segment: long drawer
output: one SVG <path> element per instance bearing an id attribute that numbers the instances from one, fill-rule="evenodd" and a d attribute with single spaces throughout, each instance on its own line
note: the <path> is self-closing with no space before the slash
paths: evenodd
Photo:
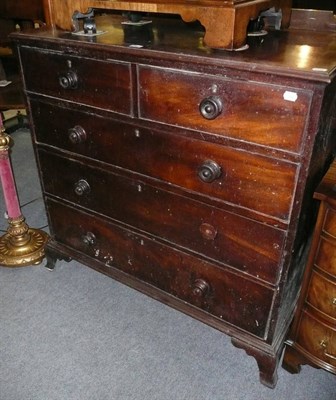
<path id="1" fill-rule="evenodd" d="M 35 133 L 38 141 L 99 160 L 174 184 L 186 189 L 252 210 L 286 222 L 290 216 L 296 183 L 297 165 L 237 149 L 196 140 L 179 135 L 151 130 L 88 113 L 37 101 L 31 99 L 31 108 L 35 126 Z"/>
<path id="2" fill-rule="evenodd" d="M 260 337 L 265 337 L 274 291 L 263 286 L 206 262 L 143 235 L 138 234 L 86 213 L 52 200 L 48 198 L 46 203 L 51 222 L 52 236 L 59 242 L 90 256 L 101 263 L 102 270 L 108 274 L 109 269 L 117 268 L 165 292 L 209 313 L 218 318 Z"/>
<path id="3" fill-rule="evenodd" d="M 281 261 L 286 232 L 272 227 L 208 205 L 157 187 L 150 184 L 143 180 L 133 179 L 117 173 L 104 171 L 99 168 L 95 168 L 80 162 L 71 160 L 40 150 L 39 157 L 45 192 L 65 199 L 73 203 L 102 214 L 173 243 L 221 263 L 226 264 L 271 283 L 276 283 L 278 276 L 278 265 Z"/>
<path id="4" fill-rule="evenodd" d="M 323 231 L 327 233 L 331 238 L 335 239 L 335 244 L 336 242 L 336 212 L 334 208 L 328 207 L 328 209 L 326 211 L 325 219 L 323 225 Z M 336 269 L 335 271 L 335 276 L 336 274 Z"/>
<path id="5" fill-rule="evenodd" d="M 23 65 L 24 77 L 27 90 L 36 93 L 68 100 L 73 102 L 80 103 L 128 115 L 132 114 L 132 98 L 131 67 L 129 63 L 113 61 L 103 61 L 83 58 L 50 51 L 34 50 L 22 47 L 20 51 L 21 60 Z"/>
<path id="6" fill-rule="evenodd" d="M 300 323 L 297 340 L 298 345 L 307 351 L 316 358 L 336 368 L 336 332 L 335 327 L 330 326 L 321 322 L 303 310 Z M 324 367 L 328 369 L 328 366 Z"/>
<path id="7" fill-rule="evenodd" d="M 303 142 L 307 116 L 309 112 L 312 95 L 309 91 L 297 90 L 283 86 L 240 81 L 221 77 L 146 66 L 138 66 L 139 92 L 139 114 L 141 118 L 212 133 L 265 146 L 299 153 Z"/>
<path id="8" fill-rule="evenodd" d="M 307 298 L 307 302 L 323 313 L 327 314 L 329 317 L 334 318 L 336 323 L 336 283 L 333 281 L 323 276 L 316 271 L 313 271 L 308 292 Z"/>
<path id="9" fill-rule="evenodd" d="M 315 265 L 320 269 L 324 271 L 333 276 L 336 276 L 336 243 L 335 239 L 330 238 L 321 236 L 320 239 L 319 245 L 315 259 Z"/>

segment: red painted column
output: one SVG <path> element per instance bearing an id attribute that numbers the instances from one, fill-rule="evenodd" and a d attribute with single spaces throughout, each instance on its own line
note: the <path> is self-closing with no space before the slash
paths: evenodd
<path id="1" fill-rule="evenodd" d="M 0 177 L 3 190 L 3 193 L 7 211 L 8 217 L 14 219 L 18 218 L 21 214 L 19 202 L 17 192 L 10 159 L 9 154 L 9 144 L 10 140 L 8 138 L 8 144 L 0 147 Z M 3 122 L 0 114 L 0 129 L 3 130 Z"/>

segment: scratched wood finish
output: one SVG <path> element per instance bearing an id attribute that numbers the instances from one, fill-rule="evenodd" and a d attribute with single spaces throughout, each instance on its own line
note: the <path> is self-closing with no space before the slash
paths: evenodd
<path id="1" fill-rule="evenodd" d="M 51 239 L 47 246 L 48 266 L 54 266 L 57 258 L 71 257 L 103 272 L 230 335 L 234 344 L 256 358 L 262 383 L 274 387 L 284 340 L 294 312 L 307 256 L 309 239 L 316 210 L 312 195 L 331 160 L 335 143 L 336 85 L 335 34 L 323 32 L 313 36 L 308 32 L 271 32 L 261 41 L 249 39 L 249 51 L 235 53 L 208 49 L 202 43 L 202 32 L 173 18 L 153 20 L 151 25 L 137 31 L 124 29 L 118 16 L 105 16 L 101 21 L 106 34 L 91 38 L 79 37 L 68 32 L 53 30 L 13 35 L 21 60 L 34 142 L 51 231 Z M 199 167 L 206 161 L 215 178 L 209 182 L 199 176 Z M 71 82 L 75 73 L 77 86 L 64 89 L 57 85 Z M 222 108 L 211 121 L 207 117 L 208 109 L 218 110 Z M 115 263 L 108 255 L 109 248 L 118 256 Z M 297 49 L 307 49 L 309 43 L 305 59 Z M 70 73 L 71 80 L 64 79 L 64 69 Z M 209 107 L 202 101 L 209 98 L 214 103 Z M 246 300 L 246 315 L 240 298 Z M 133 47 L 135 37 L 140 47 Z M 258 309 L 253 310 L 253 298 Z"/>
<path id="2" fill-rule="evenodd" d="M 52 216 L 52 223 L 58 240 L 63 243 L 82 252 L 99 261 L 105 273 L 113 266 L 180 299 L 204 310 L 214 316 L 236 325 L 245 330 L 262 337 L 266 330 L 267 318 L 270 309 L 273 296 L 272 290 L 247 279 L 237 279 L 236 275 L 231 272 L 224 272 L 215 265 L 180 251 L 172 250 L 170 246 L 101 219 L 94 218 L 86 213 L 65 206 L 52 200 L 48 199 L 47 206 Z M 203 279 L 209 286 L 205 293 L 194 292 L 194 284 L 197 279 Z M 94 244 L 88 245 L 81 239 L 88 232 L 94 233 L 96 240 Z M 66 220 L 71 220 L 73 224 L 68 224 Z"/>
<path id="3" fill-rule="evenodd" d="M 59 54 L 42 51 L 35 51 L 33 52 L 29 49 L 23 49 L 21 53 L 21 59 L 24 66 L 27 85 L 27 90 L 53 96 L 67 99 L 74 102 L 83 103 L 102 108 L 126 114 L 131 114 L 131 87 L 130 64 L 126 63 L 105 62 L 98 62 L 94 60 L 88 60 L 84 63 L 80 57 L 65 57 Z M 63 76 L 67 76 L 68 71 L 75 71 L 77 80 L 74 88 L 66 89 L 59 85 L 59 79 Z M 30 62 L 33 57 L 34 63 Z M 48 70 L 48 74 L 43 72 Z"/>
<path id="4" fill-rule="evenodd" d="M 63 158 L 58 158 L 49 153 L 41 152 L 40 157 L 41 172 L 45 178 L 44 188 L 47 193 L 59 196 L 71 202 L 100 213 L 178 245 L 189 249 L 197 254 L 201 254 L 225 264 L 226 263 L 246 273 L 274 283 L 278 280 L 278 272 L 276 268 L 280 260 L 285 237 L 284 232 L 250 220 L 198 202 L 192 201 L 184 196 L 177 196 L 166 190 L 161 190 L 141 179 L 130 178 L 116 173 L 106 173 L 98 169 L 90 168 L 86 164 L 75 163 Z M 84 179 L 90 184 L 90 192 L 81 196 L 75 195 L 75 185 L 80 179 Z M 202 224 L 209 224 L 214 227 L 215 233 L 214 238 L 207 238 L 202 235 Z M 253 240 L 258 235 L 258 242 Z M 180 234 L 186 232 L 185 236 Z"/>
<path id="5" fill-rule="evenodd" d="M 229 147 L 192 139 L 159 130 L 151 130 L 130 124 L 121 123 L 92 113 L 76 112 L 71 108 L 64 108 L 33 101 L 31 103 L 38 141 L 44 143 L 71 151 L 146 175 L 154 177 L 210 197 L 256 211 L 263 215 L 258 218 L 262 221 L 265 214 L 277 220 L 288 221 L 292 209 L 293 193 L 295 187 L 298 165 Z M 198 175 L 200 167 L 209 159 L 214 161 L 221 167 L 221 175 L 212 182 L 203 182 Z M 78 125 L 78 121 L 87 134 L 86 142 L 73 144 L 69 139 L 69 130 Z M 272 171 L 280 166 L 279 172 L 275 178 Z M 49 127 L 47 133 L 45 127 L 47 123 Z"/>
<path id="6" fill-rule="evenodd" d="M 77 11 L 84 13 L 93 8 L 100 9 L 133 11 L 138 12 L 178 14 L 187 22 L 199 20 L 206 30 L 204 40 L 207 45 L 214 48 L 222 48 L 230 50 L 238 48 L 245 44 L 247 36 L 247 26 L 250 20 L 256 18 L 260 12 L 274 6 L 277 10 L 281 9 L 283 16 L 282 25 L 284 28 L 289 27 L 291 11 L 291 0 L 214 0 L 210 2 L 206 0 L 201 0 L 195 1 L 191 4 L 181 2 L 174 0 L 160 0 L 156 1 L 150 0 L 139 2 L 140 1 L 108 0 L 43 0 L 48 24 L 67 30 L 76 30 L 72 17 L 74 12 Z"/>
<path id="7" fill-rule="evenodd" d="M 287 88 L 279 85 L 267 85 L 228 79 L 177 71 L 166 71 L 159 68 L 141 67 L 139 69 L 139 114 L 141 118 L 147 119 L 204 131 L 266 146 L 298 152 L 301 148 L 303 138 L 305 121 L 305 110 L 309 108 L 311 100 L 311 92 L 305 91 L 296 92 L 297 101 L 290 102 L 284 98 Z M 208 96 L 217 96 L 222 100 L 223 110 L 219 116 L 213 120 L 205 120 L 199 112 L 199 104 Z M 288 119 L 292 120 L 289 127 Z M 244 118 L 238 117 L 244 113 Z M 160 92 L 156 89 L 161 86 Z"/>

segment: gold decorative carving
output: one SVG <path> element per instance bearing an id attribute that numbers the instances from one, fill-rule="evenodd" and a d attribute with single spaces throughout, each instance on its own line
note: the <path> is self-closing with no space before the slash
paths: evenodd
<path id="1" fill-rule="evenodd" d="M 30 265 L 40 264 L 45 256 L 44 248 L 49 238 L 47 234 L 41 230 L 29 228 L 29 226 L 25 223 L 25 219 L 22 215 L 16 219 L 8 219 L 9 226 L 7 230 L 7 233 L 0 238 L 0 265 L 7 267 L 20 267 Z"/>
<path id="2" fill-rule="evenodd" d="M 44 232 L 40 230 L 31 228 L 26 224 L 24 216 L 22 215 L 18 204 L 18 218 L 8 218 L 8 226 L 7 231 L 0 239 L 0 265 L 7 267 L 19 267 L 41 263 L 45 255 L 44 248 L 49 238 L 49 236 Z M 12 140 L 5 132 L 1 118 L 0 119 L 0 160 L 9 160 L 9 150 Z"/>

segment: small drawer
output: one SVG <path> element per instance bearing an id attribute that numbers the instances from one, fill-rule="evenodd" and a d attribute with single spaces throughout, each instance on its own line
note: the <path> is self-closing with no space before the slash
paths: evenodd
<path id="1" fill-rule="evenodd" d="M 336 283 L 325 278 L 315 271 L 313 271 L 307 296 L 307 302 L 322 312 L 335 319 L 336 321 Z"/>
<path id="2" fill-rule="evenodd" d="M 300 153 L 307 117 L 309 111 L 312 95 L 309 91 L 294 90 L 286 87 L 233 80 L 226 78 L 184 71 L 172 70 L 143 66 L 139 66 L 138 70 L 139 80 L 139 116 L 144 119 L 211 133 L 274 148 Z"/>
<path id="3" fill-rule="evenodd" d="M 69 247 L 88 255 L 93 259 L 99 261 L 101 270 L 107 274 L 114 269 L 119 269 L 126 273 L 214 316 L 258 336 L 263 338 L 266 332 L 273 296 L 272 290 L 235 274 L 216 267 L 209 263 L 163 244 L 146 236 L 135 233 L 130 230 L 118 226 L 101 218 L 93 217 L 88 213 L 63 205 L 58 202 L 47 199 L 47 209 L 50 217 L 52 237 L 59 242 Z"/>
<path id="4" fill-rule="evenodd" d="M 333 276 L 336 276 L 336 245 L 334 240 L 330 240 L 321 236 L 320 241 L 315 260 L 315 264 L 317 267 Z"/>
<path id="5" fill-rule="evenodd" d="M 27 91 L 33 92 L 49 96 L 65 99 L 70 101 L 104 109 L 128 115 L 132 114 L 131 83 L 131 69 L 129 63 L 109 61 L 99 61 L 82 57 L 78 57 L 47 51 L 21 48 L 20 52 L 23 68 L 23 72 Z"/>
<path id="6" fill-rule="evenodd" d="M 263 215 L 268 215 L 282 221 L 289 221 L 292 205 L 292 194 L 295 190 L 297 170 L 297 165 L 237 149 L 158 131 L 150 130 L 88 113 L 31 100 L 31 109 L 35 124 L 35 130 L 37 141 L 74 152 L 149 176 L 158 178 L 186 189 L 258 212 Z"/>
<path id="7" fill-rule="evenodd" d="M 322 323 L 314 318 L 309 314 L 303 312 L 298 332 L 297 343 L 313 356 L 331 366 L 336 367 L 336 328 Z"/>
<path id="8" fill-rule="evenodd" d="M 323 227 L 323 230 L 327 233 L 332 236 L 336 239 L 336 211 L 333 209 L 329 207 L 326 212 L 325 219 Z"/>
<path id="9" fill-rule="evenodd" d="M 273 283 L 277 281 L 278 275 L 278 264 L 281 260 L 285 238 L 285 231 L 240 216 L 172 192 L 168 185 L 165 190 L 141 180 L 133 179 L 128 177 L 56 156 L 51 153 L 40 150 L 39 155 L 42 177 L 47 177 L 43 182 L 45 192 L 65 199 L 73 203 L 109 217 L 173 243 L 203 256 L 231 266 L 244 272 Z"/>

